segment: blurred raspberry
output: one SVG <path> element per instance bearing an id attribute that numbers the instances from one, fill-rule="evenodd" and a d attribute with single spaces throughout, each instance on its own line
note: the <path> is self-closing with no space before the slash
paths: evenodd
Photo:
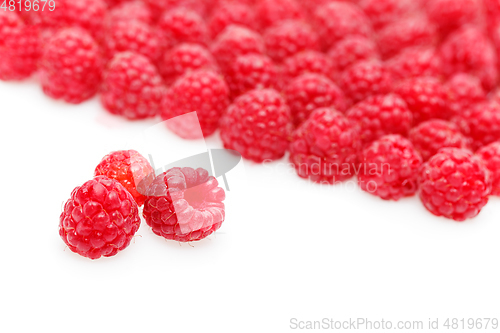
<path id="1" fill-rule="evenodd" d="M 165 84 L 170 85 L 178 78 L 187 72 L 200 69 L 207 69 L 217 71 L 218 68 L 215 60 L 209 51 L 204 47 L 197 44 L 184 43 L 176 46 L 170 50 L 164 53 L 159 63 L 159 70 L 164 80 Z"/>
<path id="2" fill-rule="evenodd" d="M 270 89 L 263 89 L 261 90 L 254 90 L 238 97 L 228 109 L 221 121 L 221 130 L 220 134 L 225 148 L 236 150 L 245 158 L 258 163 L 268 160 L 275 160 L 283 157 L 289 145 L 289 138 L 291 134 L 290 111 L 285 101 L 277 91 Z"/>
<path id="3" fill-rule="evenodd" d="M 307 73 L 312 73 L 321 74 L 332 79 L 336 78 L 333 66 L 333 61 L 323 53 L 312 51 L 304 51 L 288 58 L 283 62 L 281 75 L 282 77 L 283 85 L 285 85 L 294 78 Z"/>
<path id="4" fill-rule="evenodd" d="M 481 80 L 483 87 L 486 91 L 490 91 L 495 85 L 498 79 L 497 57 L 493 45 L 489 40 L 478 28 L 466 26 L 454 32 L 445 40 L 440 49 L 440 53 L 443 63 L 443 71 L 445 75 L 450 76 L 454 74 L 462 72 L 476 76 Z"/>
<path id="5" fill-rule="evenodd" d="M 352 105 L 373 95 L 380 94 L 386 94 L 392 91 L 392 76 L 382 63 L 375 61 L 362 61 L 355 64 L 342 73 L 340 80 L 340 86 L 343 90 L 348 100 L 348 105 Z"/>
<path id="6" fill-rule="evenodd" d="M 413 115 L 414 125 L 417 125 L 422 122 L 432 119 L 449 119 L 451 116 L 446 106 L 446 93 L 442 84 L 437 79 L 430 77 L 415 77 L 403 81 L 395 87 L 395 92 L 403 98 L 407 104 Z"/>
<path id="7" fill-rule="evenodd" d="M 439 78 L 441 75 L 441 59 L 434 48 L 416 47 L 411 48 L 407 48 L 386 62 L 386 66 L 396 80 L 402 80 L 415 77 L 424 76 L 429 76 Z"/>
<path id="8" fill-rule="evenodd" d="M 320 108 L 313 111 L 308 120 L 301 125 L 293 134 L 290 149 L 290 161 L 294 164 L 297 174 L 301 177 L 320 183 L 325 182 L 333 184 L 338 181 L 342 181 L 350 178 L 354 175 L 357 162 L 357 156 L 361 149 L 361 142 L 358 129 L 356 125 L 348 120 L 344 115 L 332 108 Z"/>
<path id="9" fill-rule="evenodd" d="M 500 88 L 496 88 L 495 90 L 491 92 L 489 96 L 489 100 L 494 103 L 498 103 L 496 104 L 500 105 Z"/>
<path id="10" fill-rule="evenodd" d="M 220 118 L 229 104 L 229 90 L 223 78 L 213 71 L 207 70 L 197 70 L 188 72 L 175 81 L 168 91 L 164 99 L 161 117 L 165 120 L 191 112 L 196 111 L 201 127 L 204 136 L 210 136 L 218 127 Z"/>
<path id="11" fill-rule="evenodd" d="M 385 200 L 398 200 L 405 197 L 414 195 L 418 190 L 418 172 L 422 163 L 422 159 L 409 140 L 406 139 L 399 135 L 387 135 L 373 142 L 365 148 L 361 156 L 360 169 L 358 179 L 361 189 Z"/>
<path id="12" fill-rule="evenodd" d="M 190 10 L 195 11 L 202 16 L 206 15 L 208 10 L 207 6 L 210 5 L 211 1 L 205 0 L 143 0 L 150 8 L 154 16 L 154 21 L 160 18 L 162 14 L 174 9 L 181 8 Z"/>
<path id="13" fill-rule="evenodd" d="M 115 23 L 124 21 L 128 22 L 133 21 L 139 21 L 145 24 L 152 24 L 152 14 L 148 6 L 142 2 L 137 0 L 121 3 L 113 8 L 107 13 L 105 21 L 105 26 L 107 30 Z"/>
<path id="14" fill-rule="evenodd" d="M 97 93 L 101 79 L 101 61 L 98 46 L 92 37 L 82 29 L 78 28 L 68 28 L 60 31 L 49 40 L 44 49 L 40 64 L 41 70 L 41 81 L 43 90 L 45 94 L 55 99 L 61 99 L 69 103 L 78 104 L 90 98 Z"/>
<path id="15" fill-rule="evenodd" d="M 278 24 L 283 21 L 288 20 L 299 20 L 304 18 L 301 8 L 298 1 L 294 0 L 259 0 L 256 5 L 255 10 L 257 20 L 260 30 L 263 31 L 270 27 Z"/>
<path id="16" fill-rule="evenodd" d="M 131 52 L 118 53 L 109 64 L 104 76 L 101 98 L 101 102 L 106 109 L 113 114 L 119 115 L 129 119 L 142 119 L 159 115 L 163 95 L 165 90 L 162 84 L 161 78 L 153 64 L 145 56 Z"/>
<path id="17" fill-rule="evenodd" d="M 489 171 L 492 182 L 492 195 L 500 196 L 500 141 L 497 141 L 486 146 L 477 151 L 476 155 L 480 158 L 482 163 L 486 166 Z"/>
<path id="18" fill-rule="evenodd" d="M 477 78 L 468 74 L 459 73 L 453 76 L 445 83 L 444 88 L 447 94 L 447 107 L 451 115 L 458 115 L 470 108 L 475 104 L 486 101 L 486 94 L 483 89 L 480 80 Z"/>
<path id="19" fill-rule="evenodd" d="M 442 120 L 434 119 L 422 123 L 410 131 L 409 139 L 425 161 L 429 160 L 433 156 L 442 148 L 455 148 L 470 149 L 470 140 L 463 135 L 455 124 Z"/>
<path id="20" fill-rule="evenodd" d="M 356 63 L 361 61 L 370 60 L 379 60 L 380 58 L 377 47 L 373 41 L 367 38 L 359 36 L 350 36 L 337 43 L 328 51 L 328 55 L 333 61 L 336 72 L 340 73 Z"/>
<path id="21" fill-rule="evenodd" d="M 254 10 L 246 4 L 236 2 L 234 3 L 226 3 L 217 8 L 208 22 L 208 28 L 212 39 L 215 39 L 227 26 L 234 24 L 247 27 L 251 29 L 254 29 L 256 25 L 256 20 Z"/>
<path id="22" fill-rule="evenodd" d="M 363 143 L 368 144 L 387 134 L 400 134 L 406 137 L 412 125 L 412 115 L 405 102 L 397 95 L 391 93 L 386 95 L 378 95 L 372 96 L 356 104 L 347 111 L 347 118 L 360 126 L 360 135 Z"/>
<path id="23" fill-rule="evenodd" d="M 431 22 L 436 25 L 442 36 L 445 36 L 451 32 L 467 24 L 473 24 L 478 25 L 484 23 L 485 19 L 481 0 L 428 0 L 426 4 L 426 11 Z"/>
<path id="24" fill-rule="evenodd" d="M 370 20 L 374 30 L 380 30 L 386 26 L 405 16 L 409 12 L 410 8 L 408 1 L 404 0 L 360 0 L 358 2 L 361 8 Z"/>
<path id="25" fill-rule="evenodd" d="M 458 221 L 462 221 L 477 216 L 481 210 L 488 202 L 488 196 L 491 191 L 491 184 L 488 178 L 486 169 L 480 164 L 479 159 L 475 158 L 468 150 L 453 148 L 444 148 L 437 154 L 424 164 L 420 173 L 419 182 L 421 190 L 420 197 L 425 207 L 432 213 L 437 216 L 441 216 Z"/>
<path id="26" fill-rule="evenodd" d="M 208 45 L 208 29 L 202 17 L 195 12 L 195 11 L 183 8 L 177 8 L 166 12 L 160 17 L 158 24 L 158 28 L 163 38 L 169 41 L 171 45 L 176 45 L 182 43 L 198 43 L 204 45 Z"/>

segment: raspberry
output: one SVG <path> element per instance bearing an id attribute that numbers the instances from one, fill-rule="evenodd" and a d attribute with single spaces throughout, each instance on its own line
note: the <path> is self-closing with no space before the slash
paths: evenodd
<path id="1" fill-rule="evenodd" d="M 470 74 L 476 76 L 480 79 L 485 90 L 488 91 L 494 87 L 498 79 L 497 58 L 493 45 L 483 33 L 478 28 L 466 26 L 449 35 L 440 48 L 440 52 L 443 62 L 443 73 L 448 76 L 461 72 Z"/>
<path id="2" fill-rule="evenodd" d="M 300 21 L 286 21 L 269 29 L 268 29 L 263 37 L 268 55 L 276 62 L 281 62 L 286 58 L 305 50 L 312 50 L 319 51 L 319 44 L 318 37 L 314 31 L 307 24 Z"/>
<path id="3" fill-rule="evenodd" d="M 201 69 L 209 69 L 217 72 L 218 68 L 215 60 L 209 51 L 204 47 L 197 44 L 184 43 L 176 46 L 164 54 L 159 65 L 159 70 L 166 84 L 168 85 L 172 84 L 175 80 L 184 74 L 189 71 Z"/>
<path id="4" fill-rule="evenodd" d="M 408 79 L 402 82 L 395 88 L 395 92 L 403 98 L 407 104 L 413 115 L 414 125 L 416 125 L 424 121 L 437 118 L 440 119 L 449 119 L 451 115 L 450 115 L 446 106 L 446 93 L 440 81 L 435 78 L 429 77 L 418 77 Z"/>
<path id="5" fill-rule="evenodd" d="M 361 129 L 360 134 L 363 143 L 367 144 L 387 134 L 399 134 L 406 136 L 411 127 L 412 121 L 412 115 L 404 101 L 397 95 L 391 93 L 386 95 L 377 95 L 369 97 L 350 108 L 347 113 L 347 118 L 359 125 Z"/>
<path id="6" fill-rule="evenodd" d="M 409 138 L 413 145 L 421 155 L 424 161 L 428 160 L 438 152 L 442 148 L 455 148 L 470 149 L 470 142 L 460 131 L 458 127 L 453 123 L 438 119 L 434 119 L 422 123 L 410 131 Z"/>
<path id="7" fill-rule="evenodd" d="M 492 183 L 492 195 L 500 196 L 500 141 L 497 141 L 486 146 L 477 151 L 476 155 L 480 158 L 484 166 L 489 170 Z"/>
<path id="8" fill-rule="evenodd" d="M 236 150 L 245 158 L 260 163 L 266 160 L 275 160 L 283 157 L 288 147 L 288 139 L 291 133 L 290 112 L 288 107 L 285 101 L 277 91 L 270 89 L 265 89 L 261 90 L 254 90 L 238 97 L 228 109 L 221 121 L 221 129 L 220 134 L 225 148 Z"/>
<path id="9" fill-rule="evenodd" d="M 437 34 L 434 26 L 423 17 L 412 17 L 394 22 L 379 32 L 378 37 L 378 43 L 383 59 L 389 59 L 406 48 L 419 46 L 430 47 L 436 44 L 437 40 Z"/>
<path id="10" fill-rule="evenodd" d="M 443 148 L 427 162 L 423 166 L 421 170 L 419 179 L 420 189 L 420 197 L 425 207 L 432 213 L 437 216 L 441 216 L 458 221 L 462 221 L 477 216 L 488 201 L 488 196 L 491 190 L 491 185 L 488 179 L 487 171 L 473 155 L 469 151 L 456 148 Z"/>
<path id="11" fill-rule="evenodd" d="M 137 205 L 132 196 L 118 181 L 102 176 L 98 176 L 73 190 L 70 199 L 65 203 L 64 210 L 60 215 L 59 234 L 70 250 L 90 259 L 97 259 L 103 256 L 108 257 L 113 256 L 127 247 L 140 225 L 140 219 Z"/>
<path id="12" fill-rule="evenodd" d="M 109 64 L 105 73 L 101 97 L 101 102 L 106 109 L 113 114 L 119 115 L 129 119 L 142 119 L 156 116 L 160 111 L 164 88 L 161 81 L 161 78 L 156 69 L 146 57 L 132 52 L 118 53 Z"/>
<path id="13" fill-rule="evenodd" d="M 441 60 L 434 48 L 415 47 L 411 48 L 405 49 L 398 54 L 387 61 L 386 66 L 396 80 L 402 80 L 414 77 L 423 76 L 430 76 L 438 78 L 440 77 L 441 66 Z"/>
<path id="14" fill-rule="evenodd" d="M 486 103 L 481 103 L 474 106 L 469 109 L 463 111 L 461 115 L 453 118 L 452 121 L 456 123 L 464 134 L 473 140 L 472 145 L 473 150 L 476 150 L 493 142 L 500 140 L 500 105 L 493 103 Z"/>
<path id="15" fill-rule="evenodd" d="M 376 30 L 380 30 L 391 23 L 395 22 L 395 21 L 403 16 L 408 13 L 409 8 L 408 4 L 404 1 L 398 0 L 363 0 L 359 1 L 359 5 L 366 15 L 370 20 L 374 29 Z"/>
<path id="16" fill-rule="evenodd" d="M 387 135 L 371 143 L 363 152 L 361 158 L 360 171 L 358 177 L 358 181 L 361 189 L 377 196 L 385 200 L 398 200 L 405 197 L 414 195 L 418 190 L 418 171 L 422 164 L 422 159 L 410 141 L 399 135 Z"/>
<path id="17" fill-rule="evenodd" d="M 143 0 L 150 8 L 155 20 L 159 18 L 162 14 L 174 9 L 181 8 L 190 10 L 195 11 L 200 15 L 205 15 L 207 11 L 207 5 L 211 2 L 204 0 Z"/>
<path id="18" fill-rule="evenodd" d="M 484 20 L 482 13 L 482 3 L 478 0 L 428 0 L 426 4 L 426 11 L 431 22 L 437 26 L 441 34 L 442 35 L 446 35 L 466 24 L 481 24 Z"/>
<path id="19" fill-rule="evenodd" d="M 277 85 L 277 71 L 276 67 L 270 58 L 266 56 L 257 54 L 251 54 L 239 56 L 226 73 L 225 78 L 231 92 L 233 98 L 254 89 L 273 88 Z"/>
<path id="20" fill-rule="evenodd" d="M 218 62 L 219 66 L 224 70 L 230 67 L 231 64 L 235 61 L 238 56 L 252 53 L 263 54 L 265 53 L 265 48 L 263 40 L 261 36 L 255 32 L 247 28 L 235 25 L 231 25 L 224 30 L 211 45 L 211 52 Z"/>
<path id="21" fill-rule="evenodd" d="M 195 11 L 183 8 L 178 8 L 165 12 L 160 18 L 158 24 L 158 28 L 164 39 L 171 41 L 172 46 L 181 43 L 198 43 L 204 45 L 208 44 L 208 30 L 204 21 Z"/>
<path id="22" fill-rule="evenodd" d="M 497 88 L 491 93 L 489 97 L 492 102 L 500 105 L 500 88 Z"/>
<path id="23" fill-rule="evenodd" d="M 291 81 L 287 86 L 285 90 L 286 99 L 291 111 L 292 119 L 295 126 L 298 126 L 306 120 L 315 109 L 323 107 L 333 107 L 343 113 L 346 109 L 346 103 L 344 95 L 338 86 L 326 77 L 319 74 L 306 73 L 300 76 Z"/>
<path id="24" fill-rule="evenodd" d="M 312 73 L 321 74 L 332 79 L 335 77 L 332 60 L 323 53 L 312 51 L 304 51 L 284 60 L 282 67 L 282 80 L 285 85 L 289 81 L 303 74 Z"/>
<path id="25" fill-rule="evenodd" d="M 335 71 L 340 73 L 356 63 L 361 61 L 370 60 L 379 60 L 380 57 L 378 52 L 377 47 L 373 41 L 367 38 L 358 36 L 352 36 L 344 39 L 332 47 L 328 52 L 329 57 L 332 59 L 335 66 Z"/>
<path id="26" fill-rule="evenodd" d="M 202 168 L 195 169 L 189 168 L 173 168 L 156 177 L 147 190 L 147 197 L 144 207 L 143 215 L 147 223 L 155 234 L 170 240 L 182 242 L 200 241 L 219 229 L 225 218 L 225 207 L 223 201 L 225 197 L 225 192 L 218 184 L 217 180 Z"/>
<path id="27" fill-rule="evenodd" d="M 141 22 L 145 24 L 152 24 L 153 19 L 152 14 L 148 6 L 142 2 L 135 0 L 136 1 L 124 2 L 111 9 L 108 13 L 106 17 L 106 22 L 105 26 L 108 28 L 112 26 L 115 22 L 127 21 L 127 22 L 136 20 Z"/>
<path id="28" fill-rule="evenodd" d="M 225 111 L 229 103 L 229 90 L 224 80 L 217 73 L 207 70 L 198 70 L 187 73 L 178 79 L 170 88 L 165 96 L 161 115 L 163 120 L 167 120 L 196 110 L 204 137 L 209 136 L 217 129 L 220 117 Z"/>
<path id="29" fill-rule="evenodd" d="M 212 38 L 215 39 L 224 29 L 230 25 L 234 24 L 247 27 L 251 29 L 255 28 L 255 14 L 252 8 L 244 4 L 240 3 L 229 3 L 221 6 L 215 11 L 213 15 L 210 19 L 208 23 L 208 29 Z"/>
<path id="30" fill-rule="evenodd" d="M 444 85 L 447 95 L 447 107 L 451 115 L 459 115 L 462 111 L 470 108 L 475 104 L 486 101 L 486 94 L 483 89 L 480 80 L 477 78 L 468 74 L 459 73 L 450 78 Z"/>
<path id="31" fill-rule="evenodd" d="M 349 106 L 376 94 L 386 94 L 392 91 L 392 76 L 382 63 L 375 61 L 362 61 L 355 64 L 342 73 L 340 80 L 340 85 L 349 101 Z"/>
<path id="32" fill-rule="evenodd" d="M 315 23 L 318 34 L 322 43 L 323 50 L 327 50 L 343 39 L 350 36 L 355 35 L 366 37 L 371 37 L 372 32 L 369 20 L 362 11 L 362 10 L 353 4 L 333 1 L 317 8 L 313 16 L 313 20 Z"/>
<path id="33" fill-rule="evenodd" d="M 256 16 L 260 30 L 264 30 L 283 21 L 290 20 L 299 20 L 304 18 L 302 12 L 301 8 L 298 2 L 294 0 L 259 0 L 255 8 Z"/>
<path id="34" fill-rule="evenodd" d="M 52 37 L 45 46 L 41 61 L 41 81 L 43 90 L 46 95 L 56 99 L 61 99 L 67 102 L 76 104 L 80 103 L 96 94 L 101 80 L 101 64 L 99 50 L 98 46 L 90 35 L 80 28 L 69 28 L 62 30 Z"/>
<path id="35" fill-rule="evenodd" d="M 117 53 L 128 51 L 138 53 L 148 58 L 154 62 L 158 61 L 162 51 L 162 43 L 159 34 L 147 24 L 139 21 L 119 21 L 114 24 L 107 30 L 104 45 L 105 55 L 109 62 Z"/>
<path id="36" fill-rule="evenodd" d="M 301 177 L 320 183 L 324 182 L 332 184 L 338 181 L 342 181 L 351 178 L 354 174 L 354 169 L 357 162 L 357 156 L 361 148 L 361 142 L 358 129 L 356 125 L 348 120 L 344 115 L 332 108 L 319 108 L 312 112 L 308 120 L 301 125 L 293 134 L 290 149 L 290 161 L 294 164 L 297 174 Z"/>
<path id="37" fill-rule="evenodd" d="M 119 151 L 115 151 L 103 157 L 101 161 L 95 169 L 94 176 L 105 176 L 111 179 L 117 180 L 131 194 L 138 206 L 142 206 L 146 198 L 143 194 L 145 191 L 141 190 L 141 186 L 144 190 L 152 182 L 154 175 L 154 171 L 149 162 L 140 154 L 134 150 L 123 150 Z"/>

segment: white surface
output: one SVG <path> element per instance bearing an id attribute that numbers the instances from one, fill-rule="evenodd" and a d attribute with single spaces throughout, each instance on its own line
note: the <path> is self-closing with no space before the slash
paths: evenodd
<path id="1" fill-rule="evenodd" d="M 144 221 L 132 244 L 117 256 L 92 261 L 72 253 L 58 236 L 58 221 L 62 206 L 74 187 L 91 178 L 95 166 L 107 152 L 133 147 L 126 144 L 156 121 L 129 122 L 107 114 L 96 99 L 77 106 L 52 101 L 44 96 L 36 82 L 19 83 L 0 83 L 2 118 L 0 125 L 2 148 L 2 235 L 0 243 L 1 263 L 1 332 L 289 332 L 291 318 L 302 320 L 365 318 L 372 320 L 422 320 L 427 324 L 428 318 L 500 317 L 500 272 L 499 268 L 500 200 L 494 197 L 478 218 L 461 224 L 435 217 L 426 211 L 416 197 L 397 202 L 386 202 L 360 191 L 352 181 L 336 187 L 312 185 L 298 178 L 282 161 L 264 167 L 245 162 L 226 175 L 232 190 L 228 193 L 226 220 L 218 233 L 206 240 L 188 245 L 165 241 L 152 233 Z M 189 142 L 173 139 L 164 145 L 175 152 L 188 148 Z M 208 139 L 210 147 L 221 147 L 218 136 Z"/>

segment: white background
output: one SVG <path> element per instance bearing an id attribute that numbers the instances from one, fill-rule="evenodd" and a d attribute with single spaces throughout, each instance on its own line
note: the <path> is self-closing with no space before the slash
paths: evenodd
<path id="1" fill-rule="evenodd" d="M 101 107 L 97 98 L 78 106 L 56 102 L 44 96 L 36 81 L 19 83 L 0 83 L 2 117 L 0 132 L 1 138 L 2 222 L 0 242 L 1 263 L 0 332 L 289 332 L 291 318 L 305 321 L 332 318 L 339 320 L 362 317 L 372 320 L 419 320 L 455 318 L 500 317 L 500 272 L 499 268 L 500 198 L 493 198 L 476 219 L 461 223 L 435 217 L 426 211 L 416 197 L 394 202 L 387 202 L 360 191 L 352 181 L 336 186 L 312 185 L 298 177 L 281 161 L 265 166 L 244 162 L 227 174 L 231 190 L 226 201 L 226 220 L 219 232 L 205 240 L 189 245 L 165 240 L 153 234 L 144 221 L 131 245 L 114 257 L 92 261 L 70 252 L 58 235 L 59 215 L 73 188 L 91 178 L 95 167 L 103 156 L 113 150 L 136 148 L 126 143 L 159 121 L 129 122 L 107 114 Z M 188 150 L 190 143 L 171 136 L 164 146 L 174 154 Z M 210 147 L 222 147 L 218 135 L 206 140 Z"/>

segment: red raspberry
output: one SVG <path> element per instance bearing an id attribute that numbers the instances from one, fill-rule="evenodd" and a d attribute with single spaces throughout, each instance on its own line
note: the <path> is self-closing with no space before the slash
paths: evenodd
<path id="1" fill-rule="evenodd" d="M 315 50 L 319 51 L 319 44 L 318 37 L 308 24 L 298 21 L 285 21 L 280 24 L 270 28 L 266 32 L 263 37 L 268 55 L 276 62 L 282 62 L 286 58 L 305 50 Z"/>
<path id="2" fill-rule="evenodd" d="M 220 118 L 229 104 L 229 90 L 224 80 L 217 73 L 207 70 L 198 70 L 187 73 L 178 79 L 170 88 L 165 96 L 161 115 L 163 120 L 167 120 L 177 116 L 196 111 L 201 127 L 204 136 L 209 136 L 217 129 Z"/>
<path id="3" fill-rule="evenodd" d="M 244 27 L 233 25 L 231 25 L 224 30 L 211 45 L 211 51 L 221 68 L 225 70 L 235 61 L 238 56 L 252 53 L 263 54 L 265 53 L 265 48 L 263 40 L 261 36 L 253 31 Z"/>
<path id="4" fill-rule="evenodd" d="M 437 118 L 440 119 L 449 119 L 451 116 L 446 106 L 446 93 L 442 84 L 436 78 L 428 77 L 414 77 L 406 80 L 402 82 L 395 88 L 395 92 L 403 98 L 407 104 L 413 115 L 414 125 L 416 125 L 424 121 Z"/>
<path id="5" fill-rule="evenodd" d="M 423 76 L 430 76 L 439 78 L 441 73 L 441 60 L 434 48 L 415 47 L 411 48 L 405 49 L 387 61 L 386 66 L 396 80 L 402 80 L 414 77 Z"/>
<path id="6" fill-rule="evenodd" d="M 132 196 L 139 207 L 142 206 L 146 198 L 143 194 L 145 193 L 144 189 L 151 183 L 154 177 L 154 171 L 149 162 L 140 154 L 134 150 L 123 150 L 119 151 L 115 151 L 105 156 L 97 166 L 94 172 L 94 176 L 104 176 L 119 181 Z"/>
<path id="7" fill-rule="evenodd" d="M 293 0 L 259 0 L 257 3 L 255 8 L 256 16 L 260 30 L 264 30 L 283 21 L 290 20 L 299 20 L 304 18 L 301 7 L 297 1 Z"/>
<path id="8" fill-rule="evenodd" d="M 209 51 L 203 46 L 196 44 L 183 43 L 176 46 L 164 54 L 159 65 L 159 70 L 166 84 L 168 85 L 172 84 L 175 80 L 184 74 L 189 71 L 201 69 L 207 69 L 217 71 L 218 67 L 215 60 Z"/>
<path id="9" fill-rule="evenodd" d="M 480 79 L 485 90 L 488 91 L 494 87 L 498 79 L 497 58 L 493 45 L 489 40 L 478 28 L 472 27 L 464 27 L 449 35 L 439 50 L 443 61 L 443 73 L 448 76 L 461 72 L 467 73 L 476 76 Z"/>
<path id="10" fill-rule="evenodd" d="M 107 30 L 104 45 L 105 55 L 109 62 L 117 53 L 129 51 L 137 53 L 149 58 L 152 62 L 158 61 L 162 51 L 162 43 L 159 34 L 155 30 L 145 23 L 138 21 L 119 21 Z"/>
<path id="11" fill-rule="evenodd" d="M 69 103 L 77 104 L 92 97 L 97 91 L 99 87 L 101 78 L 101 64 L 99 50 L 98 46 L 90 35 L 80 28 L 70 28 L 62 30 L 52 37 L 45 46 L 41 61 L 41 81 L 43 90 L 46 95 L 56 99 L 61 99 Z"/>
<path id="12" fill-rule="evenodd" d="M 390 24 L 394 22 L 407 14 L 410 8 L 410 7 L 407 1 L 395 0 L 360 0 L 359 4 L 361 8 L 370 20 L 372 25 L 375 30 L 380 30 Z"/>
<path id="13" fill-rule="evenodd" d="M 253 29 L 256 25 L 255 20 L 256 22 L 255 14 L 253 9 L 247 5 L 240 3 L 226 3 L 216 10 L 208 22 L 208 27 L 211 37 L 214 39 L 227 27 L 230 25 L 235 24 Z"/>
<path id="14" fill-rule="evenodd" d="M 266 160 L 275 160 L 283 157 L 288 147 L 288 140 L 291 133 L 290 112 L 288 107 L 285 101 L 277 91 L 270 89 L 264 89 L 262 90 L 253 90 L 237 98 L 234 102 L 228 109 L 221 121 L 221 130 L 220 134 L 225 148 L 236 150 L 245 158 L 260 163 Z"/>
<path id="15" fill-rule="evenodd" d="M 293 134 L 290 149 L 290 161 L 294 164 L 297 174 L 301 177 L 320 183 L 326 182 L 331 184 L 351 178 L 354 174 L 354 170 L 357 162 L 357 156 L 361 149 L 361 142 L 358 129 L 356 125 L 348 120 L 344 115 L 332 108 L 319 108 L 312 112 L 308 120 L 301 125 Z"/>
<path id="16" fill-rule="evenodd" d="M 450 78 L 445 84 L 444 87 L 447 94 L 447 107 L 451 115 L 457 115 L 461 114 L 463 110 L 467 110 L 475 104 L 486 101 L 486 94 L 483 89 L 480 80 L 477 78 L 468 74 L 459 73 Z"/>
<path id="17" fill-rule="evenodd" d="M 389 59 L 406 48 L 418 46 L 429 47 L 434 46 L 437 41 L 437 34 L 434 26 L 423 17 L 411 17 L 394 22 L 379 32 L 378 37 L 378 43 L 383 59 Z"/>
<path id="18" fill-rule="evenodd" d="M 257 54 L 251 54 L 239 56 L 226 73 L 225 78 L 231 92 L 233 98 L 254 89 L 273 88 L 277 85 L 277 68 L 270 58 L 266 56 Z"/>
<path id="19" fill-rule="evenodd" d="M 307 73 L 314 73 L 323 75 L 332 79 L 335 77 L 332 60 L 323 53 L 312 51 L 304 51 L 286 59 L 283 63 L 282 68 L 282 80 L 285 85 L 294 78 Z"/>
<path id="20" fill-rule="evenodd" d="M 355 64 L 342 73 L 340 80 L 340 85 L 349 101 L 348 100 L 348 105 L 354 104 L 376 94 L 386 94 L 392 91 L 392 76 L 382 63 L 375 61 L 363 61 Z"/>
<path id="21" fill-rule="evenodd" d="M 477 151 L 476 155 L 480 158 L 482 163 L 489 170 L 492 183 L 492 195 L 500 196 L 500 141 L 497 141 L 486 146 Z"/>
<path id="22" fill-rule="evenodd" d="M 328 52 L 329 57 L 333 60 L 336 72 L 340 73 L 356 63 L 361 61 L 370 60 L 379 60 L 380 58 L 377 47 L 373 41 L 367 38 L 359 36 L 350 36 L 337 43 Z"/>
<path id="23" fill-rule="evenodd" d="M 481 24 L 485 19 L 482 10 L 482 3 L 478 0 L 428 0 L 426 4 L 426 11 L 431 22 L 437 26 L 442 36 L 444 36 L 466 24 Z"/>
<path id="24" fill-rule="evenodd" d="M 309 116 L 315 109 L 323 107 L 333 107 L 343 113 L 346 109 L 346 101 L 344 95 L 338 86 L 326 77 L 320 74 L 306 73 L 292 80 L 287 86 L 285 90 L 286 99 L 291 111 L 292 119 L 295 126 L 299 126 L 302 123 L 307 120 Z"/>
<path id="25" fill-rule="evenodd" d="M 206 170 L 199 168 L 195 170 L 191 168 L 173 168 L 155 178 L 147 190 L 147 199 L 144 205 L 143 217 L 154 233 L 167 239 L 182 242 L 200 241 L 219 229 L 225 218 L 225 207 L 223 201 L 225 197 L 225 192 L 218 184 L 217 180 L 209 174 Z"/>
<path id="26" fill-rule="evenodd" d="M 119 115 L 129 119 L 142 119 L 156 116 L 160 111 L 164 88 L 162 84 L 161 78 L 154 66 L 146 57 L 132 52 L 118 53 L 109 64 L 104 76 L 101 98 L 101 102 L 106 109 L 113 114 Z"/>
<path id="27" fill-rule="evenodd" d="M 140 219 L 137 205 L 132 196 L 118 181 L 102 176 L 98 176 L 73 190 L 70 199 L 65 203 L 64 210 L 60 215 L 59 234 L 70 250 L 90 259 L 97 259 L 103 256 L 108 257 L 113 256 L 127 247 L 140 225 Z"/>
<path id="28" fill-rule="evenodd" d="M 355 35 L 366 37 L 371 37 L 372 32 L 369 20 L 365 15 L 360 8 L 353 4 L 333 1 L 317 8 L 314 14 L 313 21 L 314 21 L 322 44 L 323 50 L 327 50 L 343 39 L 350 36 Z"/>
<path id="29" fill-rule="evenodd" d="M 153 20 L 153 16 L 148 6 L 144 3 L 140 1 L 135 0 L 135 1 L 124 2 L 111 9 L 108 13 L 106 17 L 106 22 L 105 26 L 108 28 L 117 22 L 126 21 L 139 21 L 145 24 L 152 24 Z"/>
<path id="30" fill-rule="evenodd" d="M 489 98 L 492 101 L 490 102 L 496 103 L 500 105 L 500 88 L 496 88 L 490 95 Z"/>
<path id="31" fill-rule="evenodd" d="M 500 140 L 500 105 L 491 102 L 489 103 L 481 103 L 474 106 L 469 109 L 463 111 L 462 114 L 452 119 L 452 121 L 456 123 L 464 134 L 473 140 L 472 147 L 474 151 L 493 142 Z"/>
<path id="32" fill-rule="evenodd" d="M 380 197 L 385 200 L 398 200 L 405 197 L 414 195 L 418 190 L 418 171 L 422 164 L 422 159 L 410 141 L 399 135 L 387 135 L 371 143 L 363 152 L 361 158 L 360 171 L 358 177 L 359 184 L 362 190 Z"/>
<path id="33" fill-rule="evenodd" d="M 455 124 L 442 120 L 434 119 L 422 123 L 410 131 L 409 138 L 413 145 L 421 155 L 424 161 L 428 160 L 438 152 L 442 148 L 455 148 L 470 149 L 470 141 L 463 135 Z"/>
<path id="34" fill-rule="evenodd" d="M 481 210 L 487 203 L 491 188 L 486 169 L 480 163 L 468 150 L 453 148 L 443 148 L 427 162 L 423 166 L 420 173 L 419 182 L 421 190 L 420 197 L 425 207 L 432 213 L 437 216 L 441 216 L 458 221 L 462 221 L 477 216 Z"/>
<path id="35" fill-rule="evenodd" d="M 397 95 L 391 93 L 386 95 L 378 95 L 372 96 L 356 104 L 348 110 L 347 115 L 348 118 L 359 125 L 361 129 L 360 133 L 363 143 L 367 144 L 387 134 L 399 134 L 406 136 L 411 127 L 412 121 L 412 115 L 405 102 Z"/>
<path id="36" fill-rule="evenodd" d="M 207 7 L 210 3 L 210 1 L 204 0 L 143 0 L 150 8 L 155 20 L 159 18 L 162 14 L 167 12 L 178 8 L 182 8 L 194 11 L 203 16 L 207 13 Z"/>
<path id="37" fill-rule="evenodd" d="M 183 8 L 177 8 L 166 12 L 161 16 L 158 23 L 158 27 L 164 39 L 171 41 L 172 46 L 182 43 L 197 43 L 205 45 L 208 43 L 208 29 L 202 17 L 195 12 L 195 11 Z"/>

